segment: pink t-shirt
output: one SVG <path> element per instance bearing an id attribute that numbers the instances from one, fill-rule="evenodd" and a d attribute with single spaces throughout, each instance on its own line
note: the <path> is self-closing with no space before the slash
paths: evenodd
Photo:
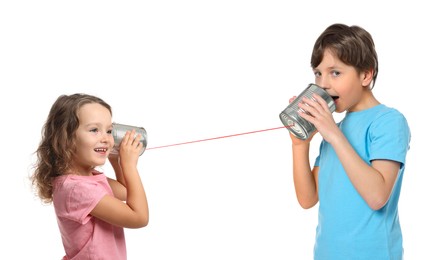
<path id="1" fill-rule="evenodd" d="M 56 178 L 53 183 L 53 203 L 66 255 L 64 259 L 79 259 L 83 260 L 90 259 L 116 259 L 127 259 L 124 232 L 123 228 L 115 226 L 89 215 L 90 212 L 105 195 L 113 195 L 112 191 L 104 174 L 96 172 L 94 176 L 63 175 Z"/>

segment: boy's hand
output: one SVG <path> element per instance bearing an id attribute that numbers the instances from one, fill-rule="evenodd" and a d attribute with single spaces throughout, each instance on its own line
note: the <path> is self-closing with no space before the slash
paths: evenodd
<path id="1" fill-rule="evenodd" d="M 313 132 L 309 138 L 305 140 L 298 138 L 290 132 L 289 132 L 291 140 L 293 145 L 300 145 L 307 144 L 311 141 L 313 137 L 317 132 L 316 130 L 315 132 Z M 291 103 L 295 100 L 297 96 L 293 96 L 293 97 L 289 99 L 289 103 Z"/>
<path id="2" fill-rule="evenodd" d="M 314 125 L 318 131 L 326 141 L 330 142 L 331 137 L 335 131 L 340 131 L 336 124 L 328 106 L 324 99 L 320 96 L 314 93 L 313 96 L 314 100 L 304 97 L 298 106 L 306 112 L 300 111 L 299 114 L 300 116 L 308 121 Z"/>

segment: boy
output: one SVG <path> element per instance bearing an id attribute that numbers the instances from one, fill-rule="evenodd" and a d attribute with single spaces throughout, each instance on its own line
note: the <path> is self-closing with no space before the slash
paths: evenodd
<path id="1" fill-rule="evenodd" d="M 399 111 L 381 104 L 374 96 L 372 90 L 375 84 L 378 70 L 377 56 L 371 35 L 361 27 L 333 24 L 320 35 L 314 46 L 311 58 L 311 64 L 315 77 L 315 83 L 328 92 L 334 99 L 337 113 L 347 112 L 342 121 L 336 124 L 326 103 L 319 95 L 313 95 L 315 100 L 304 98 L 298 106 L 304 110 L 299 112 L 300 116 L 312 123 L 323 138 L 320 147 L 320 152 L 312 169 L 309 162 L 309 144 L 313 136 L 304 141 L 291 135 L 293 158 L 293 176 L 297 199 L 303 208 L 311 208 L 319 202 L 319 214 L 314 253 L 314 258 L 331 260 L 336 259 L 403 259 L 402 236 L 398 213 L 398 202 L 405 165 L 405 160 L 410 140 L 410 132 L 406 119 Z"/>

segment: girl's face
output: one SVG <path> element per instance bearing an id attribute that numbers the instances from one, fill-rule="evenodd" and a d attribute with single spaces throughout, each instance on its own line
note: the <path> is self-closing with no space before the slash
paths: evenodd
<path id="1" fill-rule="evenodd" d="M 317 67 L 313 69 L 315 76 L 315 83 L 325 89 L 334 99 L 336 107 L 336 112 L 353 111 L 357 111 L 366 109 L 372 106 L 371 91 L 368 87 L 372 78 L 372 74 L 364 72 L 358 73 L 355 68 L 344 63 L 330 50 L 326 48 L 322 61 Z"/>
<path id="2" fill-rule="evenodd" d="M 114 145 L 114 140 L 112 134 L 112 118 L 109 110 L 103 106 L 97 103 L 84 104 L 78 111 L 79 126 L 76 132 L 76 148 L 74 160 L 74 167 L 77 174 L 86 175 L 91 175 L 91 169 L 97 166 L 104 165 L 109 154 Z"/>

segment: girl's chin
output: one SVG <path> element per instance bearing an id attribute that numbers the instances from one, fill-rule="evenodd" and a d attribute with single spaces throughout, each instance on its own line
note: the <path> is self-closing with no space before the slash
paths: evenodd
<path id="1" fill-rule="evenodd" d="M 96 167 L 102 166 L 106 163 L 106 159 L 99 159 L 97 160 L 96 160 L 93 162 L 93 166 Z"/>

